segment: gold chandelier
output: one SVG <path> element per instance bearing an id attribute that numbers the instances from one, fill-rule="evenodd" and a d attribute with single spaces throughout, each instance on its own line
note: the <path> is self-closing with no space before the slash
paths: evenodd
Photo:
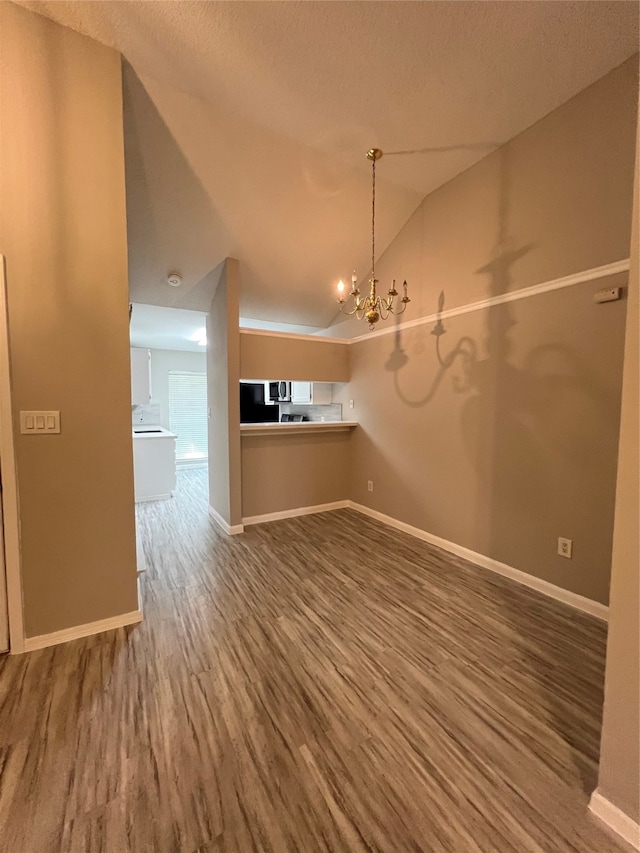
<path id="1" fill-rule="evenodd" d="M 375 180 L 376 162 L 384 155 L 380 149 L 374 148 L 368 151 L 366 155 L 372 164 L 372 261 L 371 276 L 369 280 L 370 289 L 367 295 L 363 296 L 358 288 L 355 270 L 352 276 L 352 286 L 348 297 L 353 300 L 353 308 L 349 310 L 344 310 L 345 300 L 344 290 L 345 286 L 342 280 L 338 282 L 338 302 L 340 306 L 340 310 L 349 315 L 355 315 L 359 319 L 366 319 L 370 329 L 374 328 L 376 323 L 381 319 L 386 320 L 390 314 L 399 315 L 403 313 L 410 300 L 407 294 L 407 281 L 403 282 L 403 294 L 399 306 L 393 302 L 398 295 L 393 279 L 392 286 L 384 297 L 377 294 L 378 281 L 375 276 Z"/>

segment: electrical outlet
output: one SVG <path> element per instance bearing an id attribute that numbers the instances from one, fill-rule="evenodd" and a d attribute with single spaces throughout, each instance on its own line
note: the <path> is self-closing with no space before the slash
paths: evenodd
<path id="1" fill-rule="evenodd" d="M 557 553 L 561 556 L 570 559 L 572 558 L 572 540 L 564 537 L 558 537 L 558 544 Z"/>
<path id="2" fill-rule="evenodd" d="M 367 485 L 368 490 L 369 492 L 373 492 L 374 491 L 373 482 L 372 480 L 368 480 Z"/>

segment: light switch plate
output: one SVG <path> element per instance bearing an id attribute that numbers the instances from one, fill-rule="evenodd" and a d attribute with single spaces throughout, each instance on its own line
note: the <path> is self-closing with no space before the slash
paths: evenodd
<path id="1" fill-rule="evenodd" d="M 20 411 L 20 430 L 22 434 L 60 434 L 60 411 Z"/>

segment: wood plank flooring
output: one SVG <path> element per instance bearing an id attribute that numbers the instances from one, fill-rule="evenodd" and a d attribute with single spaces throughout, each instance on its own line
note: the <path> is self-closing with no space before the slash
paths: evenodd
<path id="1" fill-rule="evenodd" d="M 142 579 L 145 621 L 139 626 L 0 661 L 0 850 L 4 853 L 206 853 L 360 851 L 458 853 L 611 853 L 622 850 L 587 812 L 588 797 L 596 783 L 606 632 L 602 623 L 347 510 L 252 527 L 240 538 L 222 535 L 207 515 L 206 471 L 182 472 L 174 500 L 138 506 L 149 567 Z"/>

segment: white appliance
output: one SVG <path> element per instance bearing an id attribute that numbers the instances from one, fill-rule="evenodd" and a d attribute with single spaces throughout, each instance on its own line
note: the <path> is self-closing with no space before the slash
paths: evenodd
<path id="1" fill-rule="evenodd" d="M 159 406 L 151 404 L 133 407 L 132 417 L 133 423 L 134 494 L 136 502 L 170 499 L 176 487 L 176 434 L 159 425 L 160 415 Z"/>
<path id="2" fill-rule="evenodd" d="M 291 382 L 282 380 L 280 381 L 270 381 L 268 384 L 268 400 L 271 402 L 291 402 Z"/>

